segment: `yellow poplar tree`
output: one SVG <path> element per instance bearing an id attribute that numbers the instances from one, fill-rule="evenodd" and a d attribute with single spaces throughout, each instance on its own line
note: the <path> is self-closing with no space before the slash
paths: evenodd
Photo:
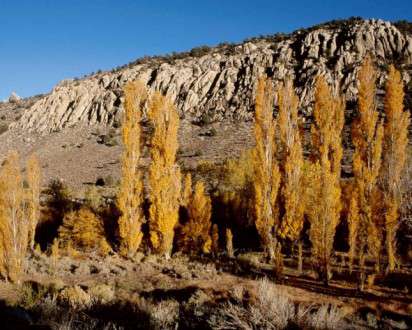
<path id="1" fill-rule="evenodd" d="M 303 170 L 303 153 L 301 140 L 299 131 L 298 114 L 298 98 L 294 91 L 292 80 L 288 80 L 280 89 L 278 96 L 279 110 L 278 121 L 281 145 L 281 166 L 282 170 L 281 191 L 281 198 L 284 208 L 284 215 L 281 222 L 280 233 L 281 237 L 287 237 L 293 241 L 298 239 L 303 226 L 305 203 L 304 199 Z"/>
<path id="2" fill-rule="evenodd" d="M 0 173 L 0 272 L 3 277 L 14 282 L 18 282 L 22 272 L 24 271 L 24 263 L 28 247 L 29 235 L 29 223 L 26 215 L 23 183 L 20 171 L 19 158 L 17 153 L 13 152 L 8 157 Z"/>
<path id="3" fill-rule="evenodd" d="M 200 252 L 207 253 L 211 252 L 211 243 L 212 243 L 210 234 L 211 230 L 211 212 L 212 206 L 210 197 L 206 195 L 204 183 L 200 181 L 198 181 L 186 207 L 188 212 L 188 220 L 182 230 L 181 248 L 187 252 Z"/>
<path id="4" fill-rule="evenodd" d="M 40 197 L 41 171 L 37 156 L 33 155 L 27 160 L 27 181 L 28 185 L 27 194 L 27 210 L 29 225 L 29 245 L 30 249 L 34 250 L 35 240 L 35 236 L 37 224 L 40 216 Z"/>
<path id="5" fill-rule="evenodd" d="M 253 183 L 254 182 L 255 224 L 263 246 L 272 260 L 275 256 L 275 248 L 277 244 L 275 233 L 279 224 L 276 208 L 276 203 L 278 194 L 280 179 L 280 173 L 276 158 L 275 137 L 275 129 L 276 125 L 273 116 L 274 93 L 270 81 L 266 78 L 260 78 L 258 82 L 255 109 L 255 139 L 256 143 L 255 152 L 255 171 Z"/>
<path id="6" fill-rule="evenodd" d="M 157 253 L 162 254 L 169 258 L 171 254 L 173 245 L 174 229 L 178 221 L 181 186 L 181 175 L 179 166 L 176 163 L 176 154 L 178 147 L 178 138 L 179 116 L 177 111 L 171 100 L 157 92 L 155 92 L 151 100 L 148 115 L 153 125 L 154 129 L 151 141 L 151 162 L 149 171 L 150 199 L 151 203 L 149 211 L 150 217 L 149 227 L 152 246 Z"/>
<path id="7" fill-rule="evenodd" d="M 308 208 L 309 217 L 311 224 L 310 233 L 310 237 L 312 244 L 312 255 L 315 265 L 322 280 L 327 284 L 330 277 L 330 260 L 333 250 L 333 244 L 336 227 L 340 219 L 341 203 L 340 199 L 341 195 L 340 181 L 341 161 L 343 152 L 342 147 L 341 136 L 344 123 L 344 100 L 338 96 L 334 97 L 324 77 L 320 76 L 317 80 L 316 85 L 314 111 L 314 123 L 311 130 L 312 136 L 312 144 L 314 160 L 314 164 L 312 170 L 313 179 L 312 196 L 312 207 Z"/>
<path id="8" fill-rule="evenodd" d="M 389 69 L 388 79 L 386 84 L 385 109 L 384 142 L 383 140 L 383 165 L 381 171 L 384 196 L 385 212 L 386 248 L 388 259 L 388 271 L 394 271 L 396 262 L 395 241 L 396 230 L 398 226 L 399 216 L 398 211 L 401 201 L 401 190 L 400 188 L 402 176 L 406 161 L 408 141 L 408 129 L 410 122 L 410 118 L 409 113 L 403 110 L 404 92 L 404 88 L 400 73 L 391 65 Z"/>
<path id="9" fill-rule="evenodd" d="M 103 255 L 106 255 L 111 249 L 106 239 L 102 220 L 96 216 L 94 212 L 87 207 L 83 207 L 78 210 L 67 213 L 64 217 L 62 226 L 59 229 L 59 246 L 67 251 L 72 248 L 79 249 L 89 252 L 97 251 Z"/>
<path id="10" fill-rule="evenodd" d="M 124 117 L 122 129 L 123 151 L 121 163 L 121 182 L 117 199 L 117 204 L 121 214 L 119 221 L 120 253 L 125 256 L 131 256 L 135 254 L 141 243 L 143 235 L 141 230 L 141 226 L 144 220 L 142 208 L 143 198 L 143 181 L 141 172 L 139 168 L 141 142 L 141 131 L 140 124 L 142 108 L 147 96 L 147 92 L 145 86 L 140 82 L 127 83 L 125 87 Z"/>
<path id="11" fill-rule="evenodd" d="M 382 144 L 383 134 L 383 125 L 379 120 L 379 114 L 376 108 L 375 98 L 376 92 L 376 72 L 371 59 L 368 55 L 365 60 L 358 74 L 359 87 L 358 104 L 358 115 L 352 126 L 352 141 L 355 148 L 353 156 L 353 169 L 355 184 L 354 193 L 357 199 L 357 203 L 351 203 L 351 207 L 349 221 L 349 233 L 356 236 L 349 239 L 352 245 L 351 249 L 354 250 L 354 243 L 358 249 L 350 253 L 358 255 L 360 267 L 363 268 L 365 255 L 370 254 L 375 261 L 375 268 L 379 271 L 379 257 L 381 246 L 381 240 L 379 231 L 375 219 L 374 221 L 373 207 L 376 196 L 377 181 L 381 165 Z M 350 227 L 357 227 L 355 230 Z"/>

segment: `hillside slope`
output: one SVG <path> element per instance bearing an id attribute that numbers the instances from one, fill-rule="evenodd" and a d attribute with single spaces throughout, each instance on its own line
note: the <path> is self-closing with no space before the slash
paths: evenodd
<path id="1" fill-rule="evenodd" d="M 394 24 L 380 20 L 351 19 L 345 21 L 331 22 L 310 29 L 297 31 L 290 35 L 279 35 L 253 39 L 238 45 L 224 45 L 214 48 L 201 48 L 188 53 L 171 56 L 142 59 L 118 70 L 96 74 L 80 80 L 65 80 L 58 84 L 51 93 L 39 99 L 35 104 L 28 108 L 17 122 L 10 126 L 15 130 L 30 130 L 45 133 L 72 126 L 80 123 L 90 125 L 100 124 L 111 125 L 119 121 L 122 108 L 122 88 L 127 81 L 138 79 L 143 80 L 152 89 L 158 89 L 170 96 L 177 104 L 182 116 L 191 121 L 219 121 L 223 119 L 247 120 L 252 118 L 253 108 L 253 92 L 258 75 L 265 73 L 273 77 L 275 82 L 281 81 L 288 76 L 293 77 L 300 99 L 301 111 L 306 114 L 310 114 L 314 80 L 318 74 L 325 74 L 330 82 L 344 93 L 349 103 L 355 99 L 357 91 L 355 77 L 361 61 L 366 53 L 371 53 L 376 59 L 380 70 L 379 84 L 382 85 L 386 69 L 389 63 L 395 63 L 403 72 L 403 78 L 409 89 L 408 96 L 412 90 L 411 80 L 412 72 L 412 38 L 405 29 L 399 30 Z"/>

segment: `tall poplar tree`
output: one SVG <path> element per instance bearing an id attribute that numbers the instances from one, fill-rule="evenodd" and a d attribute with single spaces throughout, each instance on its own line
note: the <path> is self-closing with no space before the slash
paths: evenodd
<path id="1" fill-rule="evenodd" d="M 294 91 L 292 81 L 288 80 L 280 89 L 278 95 L 279 113 L 278 118 L 278 122 L 281 145 L 281 159 L 280 164 L 282 176 L 281 183 L 281 199 L 283 203 L 284 213 L 281 223 L 280 232 L 281 236 L 290 238 L 293 242 L 298 240 L 303 226 L 305 203 L 304 199 L 303 170 L 303 152 L 299 129 L 298 116 L 298 98 Z"/>
<path id="2" fill-rule="evenodd" d="M 178 221 L 179 209 L 181 190 L 181 174 L 180 169 L 176 161 L 176 155 L 178 147 L 178 138 L 179 116 L 176 108 L 170 99 L 156 92 L 151 99 L 148 116 L 152 123 L 154 129 L 151 141 L 151 147 L 150 151 L 151 159 L 149 170 L 150 199 L 151 203 L 149 211 L 150 217 L 149 227 L 150 231 L 150 239 L 153 247 L 156 252 L 163 255 L 168 259 L 171 254 L 173 245 L 174 229 Z"/>
<path id="3" fill-rule="evenodd" d="M 254 186 L 255 220 L 255 224 L 263 246 L 272 260 L 275 256 L 275 249 L 277 244 L 275 234 L 279 224 L 276 206 L 280 181 L 280 172 L 276 157 L 275 134 L 276 125 L 273 116 L 274 94 L 271 82 L 266 78 L 260 78 L 258 82 L 255 109 L 255 139 L 256 143 L 255 152 L 255 171 L 253 181 Z"/>
<path id="4" fill-rule="evenodd" d="M 341 204 L 341 190 L 340 183 L 341 161 L 343 152 L 342 149 L 341 136 L 344 123 L 344 102 L 342 98 L 338 96 L 334 96 L 324 77 L 319 76 L 316 83 L 314 113 L 314 123 L 312 126 L 312 146 L 314 166 L 313 167 L 312 207 L 308 208 L 309 218 L 311 223 L 310 232 L 310 237 L 312 244 L 312 255 L 314 263 L 317 268 L 320 278 L 327 284 L 331 275 L 330 266 L 330 259 L 332 254 L 335 231 L 340 218 Z"/>
<path id="5" fill-rule="evenodd" d="M 366 255 L 371 255 L 375 262 L 375 269 L 379 271 L 379 257 L 381 249 L 381 235 L 374 217 L 374 213 L 373 206 L 375 202 L 377 191 L 377 182 L 381 165 L 382 146 L 383 134 L 383 124 L 379 119 L 379 114 L 376 108 L 376 80 L 377 74 L 371 59 L 368 55 L 364 61 L 358 74 L 359 87 L 358 104 L 358 114 L 352 126 L 352 141 L 355 148 L 353 156 L 353 162 L 354 184 L 355 188 L 353 193 L 355 197 L 352 201 L 350 208 L 349 227 L 351 247 L 350 255 L 352 259 L 356 255 L 359 259 L 359 266 L 363 268 Z M 350 227 L 357 227 L 355 230 Z"/>
<path id="6" fill-rule="evenodd" d="M 142 209 L 143 199 L 143 180 L 139 165 L 141 150 L 141 131 L 140 124 L 142 108 L 147 96 L 146 87 L 140 82 L 131 82 L 126 85 L 124 90 L 125 94 L 124 113 L 122 130 L 123 152 L 121 162 L 121 180 L 117 202 L 121 215 L 118 222 L 119 226 L 120 246 L 120 253 L 125 256 L 134 256 L 141 243 L 143 235 L 141 229 L 144 218 Z"/>
<path id="7" fill-rule="evenodd" d="M 408 128 L 410 124 L 410 116 L 408 112 L 403 110 L 404 92 L 404 88 L 400 73 L 391 65 L 389 69 L 389 73 L 386 85 L 385 106 L 385 117 L 383 147 L 383 165 L 381 171 L 385 210 L 386 249 L 388 260 L 388 271 L 394 271 L 396 263 L 395 238 L 399 220 L 398 210 L 401 202 L 401 180 L 406 161 L 408 141 Z"/>
<path id="8" fill-rule="evenodd" d="M 29 237 L 29 223 L 25 206 L 25 200 L 23 182 L 20 170 L 19 157 L 17 152 L 12 152 L 7 158 L 0 172 L 0 272 L 3 277 L 14 282 L 19 282 L 25 267 L 25 259 L 28 247 Z"/>
<path id="9" fill-rule="evenodd" d="M 27 161 L 27 181 L 28 185 L 27 194 L 27 213 L 29 224 L 29 246 L 33 251 L 35 243 L 35 236 L 37 224 L 39 220 L 40 214 L 40 199 L 41 177 L 41 171 L 39 163 L 37 156 L 33 154 Z"/>

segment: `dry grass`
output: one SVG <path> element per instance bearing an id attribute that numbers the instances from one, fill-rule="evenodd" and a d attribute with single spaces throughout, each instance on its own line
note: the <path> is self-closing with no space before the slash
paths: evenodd
<path id="1" fill-rule="evenodd" d="M 59 295 L 59 298 L 63 304 L 67 304 L 69 306 L 74 309 L 81 309 L 89 307 L 93 304 L 93 300 L 91 296 L 79 286 L 77 285 L 75 286 L 66 288 L 61 291 Z"/>
<path id="2" fill-rule="evenodd" d="M 242 329 L 246 330 L 261 329 L 285 329 L 293 325 L 298 326 L 304 329 L 341 329 L 345 327 L 343 320 L 346 314 L 341 308 L 330 304 L 318 306 L 307 306 L 301 305 L 296 307 L 286 292 L 277 286 L 271 283 L 267 280 L 261 280 L 257 287 L 256 298 L 247 303 L 243 303 L 244 295 L 243 288 L 235 287 L 232 291 L 235 303 L 229 302 L 224 304 L 209 320 L 209 325 L 214 329 Z"/>
<path id="3" fill-rule="evenodd" d="M 295 310 L 294 305 L 286 293 L 265 279 L 260 281 L 257 288 L 256 299 L 250 302 L 246 305 L 240 304 L 226 303 L 213 318 L 210 319 L 209 324 L 213 329 L 285 329 L 295 316 Z M 234 292 L 237 297 L 241 298 L 240 292 Z"/>
<path id="4" fill-rule="evenodd" d="M 303 305 L 298 307 L 296 315 L 296 322 L 301 328 L 306 329 L 318 329 L 327 330 L 340 329 L 344 328 L 343 320 L 347 314 L 343 309 L 331 304 L 324 304 L 319 307 L 313 306 L 305 306 Z"/>
<path id="5" fill-rule="evenodd" d="M 150 328 L 153 329 L 165 330 L 168 329 L 175 329 L 179 319 L 179 303 L 174 300 L 166 300 L 156 303 L 143 299 L 142 298 L 138 304 L 140 311 L 148 315 L 149 319 Z"/>

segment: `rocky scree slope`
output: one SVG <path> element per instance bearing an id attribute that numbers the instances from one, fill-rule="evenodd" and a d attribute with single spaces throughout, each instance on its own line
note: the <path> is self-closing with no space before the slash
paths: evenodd
<path id="1" fill-rule="evenodd" d="M 349 105 L 357 98 L 356 73 L 365 54 L 370 53 L 375 57 L 379 68 L 378 84 L 383 85 L 388 63 L 395 63 L 402 71 L 404 80 L 409 90 L 408 97 L 412 90 L 412 36 L 406 31 L 400 31 L 394 24 L 380 20 L 369 20 L 353 19 L 325 24 L 306 30 L 299 30 L 289 35 L 276 35 L 271 37 L 255 38 L 238 45 L 223 45 L 205 50 L 200 54 L 189 53 L 177 56 L 160 57 L 137 61 L 133 64 L 120 69 L 93 75 L 81 80 L 65 80 L 58 84 L 51 93 L 41 98 L 25 110 L 21 118 L 10 126 L 14 131 L 33 131 L 46 133 L 75 125 L 78 123 L 92 125 L 114 125 L 120 121 L 123 99 L 122 89 L 126 82 L 139 79 L 147 83 L 151 90 L 159 90 L 171 97 L 177 105 L 182 117 L 195 122 L 204 121 L 208 122 L 226 119 L 247 120 L 253 118 L 254 91 L 257 79 L 260 75 L 265 73 L 273 78 L 276 84 L 288 76 L 293 77 L 300 99 L 300 106 L 303 114 L 310 115 L 313 98 L 313 86 L 317 74 L 324 74 L 333 86 L 340 89 L 345 95 Z"/>

